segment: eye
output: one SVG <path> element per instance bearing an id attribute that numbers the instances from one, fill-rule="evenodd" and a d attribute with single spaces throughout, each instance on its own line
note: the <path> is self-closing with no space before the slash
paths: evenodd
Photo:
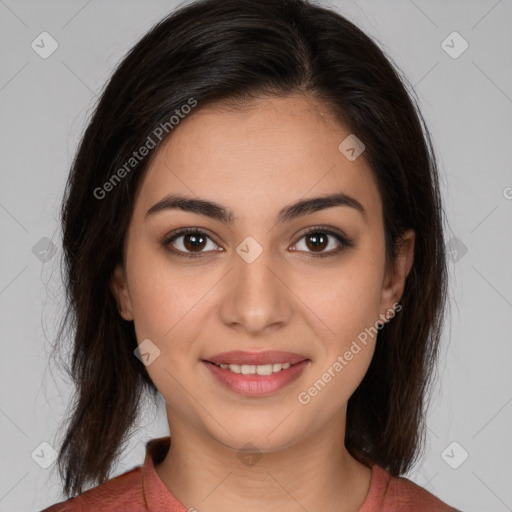
<path id="1" fill-rule="evenodd" d="M 336 255 L 345 249 L 353 246 L 353 240 L 329 228 L 316 227 L 309 230 L 301 236 L 300 240 L 305 239 L 306 252 L 311 256 L 316 257 L 323 257 Z M 324 252 L 329 246 L 331 250 Z M 295 247 L 299 246 L 298 242 Z"/>
<path id="2" fill-rule="evenodd" d="M 197 228 L 184 228 L 176 232 L 165 238 L 162 244 L 166 249 L 177 255 L 190 258 L 199 257 L 204 253 L 214 251 L 219 252 L 223 251 L 212 239 L 209 235 Z M 296 252 L 297 250 L 308 253 L 311 257 L 323 257 L 336 255 L 345 249 L 353 246 L 353 240 L 329 228 L 320 227 L 310 228 L 306 233 L 303 233 L 299 240 L 305 239 L 305 249 L 297 249 L 298 243 L 294 245 L 292 251 Z M 324 250 L 329 247 L 332 249 L 327 252 Z M 210 246 L 208 250 L 208 242 L 210 242 Z"/>
<path id="3" fill-rule="evenodd" d="M 202 252 L 208 252 L 208 250 L 202 250 L 208 247 L 208 241 L 211 242 L 209 250 L 219 251 L 214 247 L 219 247 L 213 241 L 210 236 L 196 228 L 184 228 L 166 238 L 163 242 L 164 247 L 177 255 L 191 258 L 200 256 Z M 173 243 L 178 240 L 180 241 L 173 247 Z"/>

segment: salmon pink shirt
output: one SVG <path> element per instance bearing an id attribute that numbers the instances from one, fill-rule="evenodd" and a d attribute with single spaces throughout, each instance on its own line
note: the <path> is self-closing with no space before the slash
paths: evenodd
<path id="1" fill-rule="evenodd" d="M 138 466 L 95 487 L 90 489 L 75 497 L 46 508 L 42 512 L 115 512 L 185 512 L 189 510 L 171 494 L 156 472 L 155 465 L 165 458 L 170 445 L 170 436 L 150 440 L 146 444 L 146 454 L 143 466 Z M 359 512 L 460 512 L 446 504 L 427 491 L 406 478 L 400 477 L 392 477 L 384 468 L 373 464 L 371 483 L 368 495 Z"/>

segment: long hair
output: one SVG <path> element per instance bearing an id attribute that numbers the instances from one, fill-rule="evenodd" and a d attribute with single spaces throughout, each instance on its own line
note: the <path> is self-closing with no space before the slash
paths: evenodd
<path id="1" fill-rule="evenodd" d="M 141 361 L 133 355 L 137 345 L 133 322 L 122 320 L 109 284 L 116 264 L 123 262 L 125 237 L 138 188 L 154 154 L 175 128 L 171 118 L 185 112 L 223 101 L 242 106 L 253 98 L 282 97 L 298 92 L 326 103 L 333 115 L 365 144 L 364 156 L 374 174 L 382 198 L 387 259 L 394 260 L 399 236 L 407 227 L 416 230 L 415 257 L 401 300 L 402 311 L 380 330 L 374 356 L 364 379 L 348 401 L 345 445 L 351 454 L 365 465 L 378 464 L 397 476 L 407 471 L 416 459 L 424 439 L 426 399 L 437 359 L 446 297 L 447 274 L 443 232 L 443 216 L 436 161 L 430 136 L 413 93 L 408 91 L 407 82 L 375 42 L 342 15 L 304 0 L 203 0 L 182 6 L 154 26 L 126 55 L 113 74 L 101 96 L 80 143 L 69 174 L 62 205 L 63 261 L 67 307 L 54 348 L 65 343 L 65 331 L 72 333 L 71 367 L 67 369 L 76 387 L 65 436 L 58 456 L 58 466 L 67 496 L 83 492 L 85 485 L 104 483 L 140 411 L 142 396 L 156 397 L 158 392 Z M 134 154 L 151 139 L 154 147 L 146 158 L 134 160 Z"/>

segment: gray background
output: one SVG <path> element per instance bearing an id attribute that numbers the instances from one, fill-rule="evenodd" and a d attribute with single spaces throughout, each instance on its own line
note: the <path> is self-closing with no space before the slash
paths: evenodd
<path id="1" fill-rule="evenodd" d="M 425 457 L 407 477 L 464 512 L 512 510 L 512 396 L 510 319 L 512 311 L 511 247 L 512 219 L 512 175 L 509 156 L 512 142 L 511 0 L 453 1 L 398 0 L 394 1 L 362 0 L 355 2 L 340 0 L 322 4 L 336 8 L 377 40 L 413 84 L 438 151 L 443 191 L 450 227 L 445 236 L 451 252 L 451 314 L 444 336 L 438 382 L 433 395 Z M 61 255 L 58 210 L 68 169 L 78 141 L 104 83 L 125 52 L 158 20 L 178 5 L 173 1 L 0 1 L 0 102 L 2 114 L 0 122 L 1 157 L 0 220 L 1 239 L 0 304 L 2 346 L 0 400 L 0 511 L 36 511 L 63 499 L 54 465 L 40 467 L 52 461 L 50 445 L 58 449 L 57 429 L 66 411 L 71 385 L 49 364 L 48 353 L 64 305 L 58 265 Z M 148 409 L 134 435 L 112 477 L 144 462 L 144 441 L 169 433 L 162 403 L 158 412 Z M 45 30 L 59 43 L 56 51 L 44 60 L 30 45 Z M 455 59 L 464 41 L 449 35 L 456 30 L 470 46 Z M 45 50 L 50 48 L 50 39 L 45 39 Z"/>

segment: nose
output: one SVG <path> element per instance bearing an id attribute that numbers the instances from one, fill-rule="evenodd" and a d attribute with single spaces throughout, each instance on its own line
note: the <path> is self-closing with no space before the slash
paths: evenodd
<path id="1" fill-rule="evenodd" d="M 223 322 L 230 327 L 254 336 L 260 336 L 285 326 L 290 320 L 293 310 L 292 298 L 293 294 L 286 282 L 285 271 L 271 258 L 270 251 L 263 251 L 259 257 L 250 263 L 237 255 L 234 262 L 234 268 L 227 276 L 220 313 Z"/>

